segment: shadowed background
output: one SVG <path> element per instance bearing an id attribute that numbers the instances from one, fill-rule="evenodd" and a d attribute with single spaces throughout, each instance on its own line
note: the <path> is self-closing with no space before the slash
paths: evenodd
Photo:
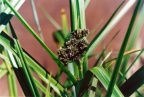
<path id="1" fill-rule="evenodd" d="M 57 30 L 46 18 L 40 9 L 40 7 L 43 7 L 61 26 L 61 9 L 65 9 L 67 16 L 69 25 L 68 25 L 70 28 L 70 23 L 69 4 L 69 0 L 34 0 L 38 14 L 39 20 L 43 34 L 46 45 L 55 53 L 56 53 L 57 49 L 57 47 L 52 36 L 52 33 Z M 21 44 L 24 49 L 28 52 L 39 62 L 50 72 L 54 75 L 55 75 L 58 68 L 56 65 L 46 52 L 37 41 L 33 37 L 22 25 L 15 16 L 14 16 L 11 21 L 15 29 Z M 91 1 L 86 10 L 86 23 L 87 29 L 92 30 L 101 20 L 103 21 L 97 30 L 93 34 L 89 40 L 89 42 L 92 40 L 97 33 L 104 25 L 108 20 L 117 7 L 118 7 L 123 0 L 91 0 Z M 108 51 L 112 50 L 115 52 L 119 50 L 126 31 L 133 12 L 135 6 L 134 5 L 116 26 L 105 39 L 101 43 L 95 53 L 99 53 L 102 49 L 108 42 L 119 29 L 120 31 L 120 32 L 117 37 L 113 41 L 108 49 Z M 35 24 L 31 7 L 30 0 L 26 0 L 24 4 L 22 6 L 19 11 L 20 13 L 24 18 L 37 33 L 38 35 L 38 31 Z M 0 80 L 0 94 L 1 96 L 5 96 L 9 95 L 8 92 L 7 79 L 8 78 L 4 77 Z M 144 48 L 144 32 L 143 34 L 144 25 L 143 27 L 139 37 L 141 40 Z M 19 91 L 19 95 L 23 96 L 23 94 L 20 88 Z M 92 61 L 88 63 L 92 64 Z M 95 59 L 90 59 L 93 60 Z"/>

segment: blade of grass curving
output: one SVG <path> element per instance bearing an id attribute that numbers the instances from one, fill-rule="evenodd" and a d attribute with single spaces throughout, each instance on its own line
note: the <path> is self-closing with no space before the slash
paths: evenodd
<path id="1" fill-rule="evenodd" d="M 68 25 L 67 18 L 66 14 L 65 9 L 61 9 L 61 13 L 62 25 L 62 30 L 65 37 L 66 37 L 69 31 L 68 30 Z"/>
<path id="2" fill-rule="evenodd" d="M 7 78 L 8 76 L 8 80 L 9 92 L 11 97 L 17 97 L 18 96 L 17 89 L 16 81 L 15 76 L 13 70 L 12 73 L 8 73 Z"/>
<path id="3" fill-rule="evenodd" d="M 50 16 L 46 10 L 41 6 L 40 5 L 40 9 L 46 17 L 53 25 L 55 28 L 59 30 L 62 29 L 60 25 L 54 20 L 52 16 Z"/>
<path id="4" fill-rule="evenodd" d="M 143 66 L 135 72 L 125 83 L 121 85 L 120 89 L 124 95 L 126 97 L 128 97 L 133 93 L 141 86 L 144 84 L 144 73 L 143 75 L 144 71 L 144 66 Z M 133 87 L 130 87 L 131 86 Z"/>
<path id="5" fill-rule="evenodd" d="M 24 50 L 23 49 L 24 53 L 24 54 L 28 63 L 29 63 L 29 65 L 34 72 L 45 82 L 48 83 L 48 81 L 46 77 L 48 77 L 49 73 L 33 58 Z M 6 44 L 6 48 L 11 54 L 10 58 L 12 62 L 12 64 L 14 67 L 15 68 L 21 67 L 21 65 L 14 62 L 12 55 L 12 54 L 16 57 L 18 58 L 17 54 L 13 48 L 12 44 L 9 43 L 14 41 L 12 40 L 14 39 L 12 39 L 5 33 L 2 32 L 0 35 L 0 41 L 1 39 L 0 43 L 1 45 L 1 43 Z M 53 78 L 51 80 L 51 87 L 56 91 L 59 93 L 64 92 L 64 89 L 60 83 L 58 82 Z M 25 75 L 21 76 L 23 75 L 19 75 L 19 73 L 20 72 L 21 72 L 23 71 L 19 70 L 19 72 L 18 72 L 18 70 L 16 70 L 16 73 L 18 73 L 17 76 L 20 76 L 17 78 L 22 77 Z M 23 85 L 23 81 L 24 81 L 23 79 L 21 84 Z M 26 86 L 26 84 L 25 84 L 26 82 L 24 82 L 24 86 Z M 5 45 L 3 45 L 4 46 L 5 48 Z"/>
<path id="6" fill-rule="evenodd" d="M 32 8 L 33 15 L 34 19 L 35 22 L 39 33 L 42 40 L 44 41 L 44 39 L 43 35 L 39 21 L 38 14 L 37 16 L 37 11 L 35 5 L 34 0 L 30 0 Z"/>
<path id="7" fill-rule="evenodd" d="M 26 60 L 28 61 L 29 65 L 33 72 L 37 74 L 44 82 L 48 84 L 49 82 L 50 81 L 46 79 L 50 76 L 49 72 L 45 71 L 47 70 L 45 69 L 33 58 L 32 59 L 32 55 L 31 57 L 25 50 L 24 53 L 25 51 Z M 65 91 L 65 90 L 61 84 L 55 80 L 55 79 L 52 75 L 50 85 L 54 90 L 54 91 L 60 95 L 63 95 Z"/>
<path id="8" fill-rule="evenodd" d="M 106 71 L 105 71 L 103 67 L 99 66 L 97 67 L 95 67 L 89 70 L 99 79 L 99 80 L 103 85 L 106 89 L 107 91 L 108 89 L 108 87 L 110 82 L 110 78 Z M 114 89 L 112 93 L 112 97 L 124 97 L 122 93 L 121 93 L 119 89 L 115 84 Z"/>
<path id="9" fill-rule="evenodd" d="M 138 49 L 134 50 L 126 51 L 123 56 L 124 56 L 138 52 L 139 52 L 144 49 Z M 116 61 L 117 60 L 117 56 L 116 58 L 111 59 L 105 62 L 106 63 L 108 63 L 112 61 Z"/>
<path id="10" fill-rule="evenodd" d="M 118 57 L 114 58 L 105 62 L 104 64 L 108 65 L 104 68 L 107 69 L 108 69 L 108 67 L 112 65 L 112 64 L 116 62 L 117 58 Z M 127 55 L 135 53 L 140 51 L 144 49 L 139 49 L 141 50 L 131 50 L 124 53 L 123 57 L 125 57 Z"/>
<path id="11" fill-rule="evenodd" d="M 85 8 L 85 11 L 87 7 L 90 2 L 90 0 L 85 0 L 84 6 Z"/>
<path id="12" fill-rule="evenodd" d="M 57 57 L 46 45 L 39 37 L 29 25 L 17 11 L 12 7 L 8 1 L 5 1 L 6 5 L 9 6 L 9 7 L 14 13 L 17 17 L 28 30 L 37 40 L 47 52 L 54 61 L 56 64 L 57 62 L 57 65 L 66 73 L 64 74 L 68 74 L 67 75 L 72 81 L 74 84 L 76 81 L 75 77 L 69 72 L 69 71 L 62 63 L 61 61 L 60 63 L 60 59 L 59 61 Z"/>
<path id="13" fill-rule="evenodd" d="M 110 31 L 110 29 L 111 31 L 113 27 L 114 29 L 114 27 L 126 13 L 132 6 L 137 1 L 133 0 L 130 0 L 123 8 L 115 17 L 115 15 L 123 4 L 124 4 L 125 1 L 122 2 L 115 11 L 107 22 L 104 26 L 94 38 L 90 43 L 86 51 L 87 56 L 88 55 L 97 47 L 100 42 Z"/>
<path id="14" fill-rule="evenodd" d="M 15 73 L 22 88 L 22 90 L 23 90 L 25 95 L 28 96 L 35 96 L 32 90 L 33 89 L 28 88 L 31 87 L 31 83 L 28 82 L 30 81 L 28 81 L 25 73 L 22 67 L 20 61 L 19 63 L 19 59 L 15 58 L 9 50 L 8 52 L 8 56 L 11 63 L 13 67 L 13 69 Z"/>
<path id="15" fill-rule="evenodd" d="M 140 11 L 139 15 L 137 19 L 136 23 L 131 35 L 129 42 L 129 44 L 126 50 L 128 50 L 132 49 L 139 34 L 141 29 L 144 22 L 143 23 L 144 19 L 144 5 L 143 5 L 141 10 Z M 125 72 L 127 64 L 130 58 L 130 56 L 126 56 L 128 57 L 125 57 L 123 63 L 121 64 L 123 64 L 121 68 L 121 72 Z"/>
<path id="16" fill-rule="evenodd" d="M 6 61 L 9 61 L 7 57 L 5 55 L 1 54 L 0 53 L 0 58 L 1 58 Z"/>
<path id="17" fill-rule="evenodd" d="M 107 97 L 111 97 L 111 95 L 113 91 L 114 86 L 117 78 L 120 67 L 124 52 L 125 52 L 125 48 L 126 48 L 129 37 L 132 31 L 132 29 L 134 25 L 134 23 L 136 19 L 136 17 L 142 3 L 142 0 L 139 0 L 135 9 L 132 17 L 128 28 L 125 36 L 122 44 L 120 49 L 116 63 L 114 69 L 111 79 L 111 80 L 109 84 L 108 90 L 106 95 Z"/>
<path id="18" fill-rule="evenodd" d="M 104 58 L 99 66 L 102 66 L 107 59 L 109 58 L 112 53 L 112 51 L 110 51 Z"/>
<path id="19" fill-rule="evenodd" d="M 119 86 L 121 82 L 124 78 L 128 72 L 137 60 L 143 52 L 144 50 L 143 48 L 142 50 L 134 60 L 127 70 L 123 73 L 123 75 L 120 79 L 117 84 Z"/>
<path id="20" fill-rule="evenodd" d="M 78 97 L 81 97 L 88 88 L 90 85 L 90 81 L 94 74 L 97 78 L 102 84 L 105 88 L 107 91 L 110 80 L 110 78 L 107 72 L 105 71 L 103 67 L 99 66 L 96 67 L 94 67 L 88 71 L 86 73 L 82 83 L 81 86 L 80 90 L 78 94 Z M 112 97 L 124 97 L 122 93 L 121 93 L 119 89 L 115 84 L 114 88 L 114 92 L 112 93 Z"/>

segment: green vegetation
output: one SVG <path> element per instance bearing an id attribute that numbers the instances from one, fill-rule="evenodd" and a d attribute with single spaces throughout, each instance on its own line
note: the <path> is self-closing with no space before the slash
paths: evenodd
<path id="1" fill-rule="evenodd" d="M 85 13 L 86 8 L 89 4 L 90 0 L 69 0 L 70 15 L 70 19 L 71 27 L 69 28 L 66 14 L 64 9 L 61 10 L 61 17 L 62 25 L 60 26 L 48 13 L 44 8 L 40 7 L 41 10 L 49 21 L 56 27 L 57 31 L 53 34 L 55 42 L 61 47 L 58 50 L 58 54 L 56 54 L 45 44 L 41 29 L 34 2 L 34 0 L 30 0 L 32 5 L 32 9 L 34 17 L 35 22 L 40 35 L 40 38 L 33 29 L 25 20 L 21 14 L 17 11 L 21 6 L 25 0 L 0 0 L 0 57 L 2 60 L 2 64 L 0 64 L 0 80 L 3 76 L 7 76 L 8 83 L 9 89 L 9 96 L 13 97 L 17 97 L 18 95 L 16 83 L 16 77 L 19 82 L 25 96 L 40 97 L 79 97 L 104 97 L 102 96 L 111 97 L 128 97 L 133 94 L 137 97 L 144 97 L 143 87 L 144 81 L 144 64 L 141 64 L 141 66 L 133 75 L 132 73 L 128 79 L 127 74 L 129 73 L 132 66 L 136 65 L 135 61 L 139 61 L 142 54 L 143 54 L 144 48 L 140 48 L 134 51 L 134 45 L 144 22 L 144 5 L 143 0 L 129 0 L 126 2 L 124 1 L 119 5 L 110 18 L 92 40 L 88 44 L 88 39 L 90 35 L 92 35 L 102 22 L 101 20 L 92 31 L 87 30 L 86 24 Z M 42 47 L 55 63 L 59 68 L 55 77 L 48 71 L 29 54 L 23 48 L 20 43 L 14 28 L 13 27 L 10 20 L 14 15 L 33 37 L 40 43 Z M 111 55 L 115 52 L 106 50 L 108 47 L 120 31 L 120 30 L 113 35 L 111 33 L 112 38 L 101 52 L 97 54 L 92 53 L 110 32 L 129 10 L 133 7 L 134 3 L 136 5 L 133 12 L 132 16 L 122 43 L 120 49 L 116 58 L 111 58 Z M 89 59 L 98 56 L 94 65 L 90 69 L 88 63 Z M 60 78 L 62 75 L 62 73 L 66 73 L 67 79 L 64 84 L 60 83 Z M 131 55 L 135 54 L 136 52 L 140 53 L 132 60 L 134 61 L 130 60 Z M 39 80 L 32 74 L 36 74 Z"/>

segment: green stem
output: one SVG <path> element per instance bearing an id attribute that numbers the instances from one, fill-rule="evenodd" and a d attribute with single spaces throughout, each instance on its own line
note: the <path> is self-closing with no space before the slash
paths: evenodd
<path id="1" fill-rule="evenodd" d="M 83 61 L 81 60 L 79 60 L 78 63 L 79 74 L 79 78 L 82 79 L 83 77 L 83 63 L 82 65 Z"/>
<path id="2" fill-rule="evenodd" d="M 71 31 L 73 31 L 77 29 L 78 24 L 77 19 L 78 21 L 77 17 L 77 13 L 76 4 L 76 0 L 69 0 L 70 2 L 70 12 L 71 26 Z"/>
<path id="3" fill-rule="evenodd" d="M 8 73 L 8 80 L 9 92 L 11 97 L 17 97 L 18 95 L 17 94 L 17 90 L 15 77 L 13 71 L 11 72 L 13 73 Z"/>

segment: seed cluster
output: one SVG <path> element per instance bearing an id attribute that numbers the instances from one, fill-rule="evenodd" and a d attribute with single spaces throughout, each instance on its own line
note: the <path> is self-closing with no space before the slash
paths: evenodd
<path id="1" fill-rule="evenodd" d="M 86 49 L 88 45 L 88 43 L 84 37 L 86 37 L 89 33 L 90 32 L 86 29 L 82 30 L 80 29 L 78 29 L 70 33 L 71 35 L 70 40 L 65 42 L 64 47 L 60 47 L 57 51 L 59 57 L 59 61 L 60 60 L 65 64 L 70 61 L 78 61 L 81 57 L 82 54 Z"/>

